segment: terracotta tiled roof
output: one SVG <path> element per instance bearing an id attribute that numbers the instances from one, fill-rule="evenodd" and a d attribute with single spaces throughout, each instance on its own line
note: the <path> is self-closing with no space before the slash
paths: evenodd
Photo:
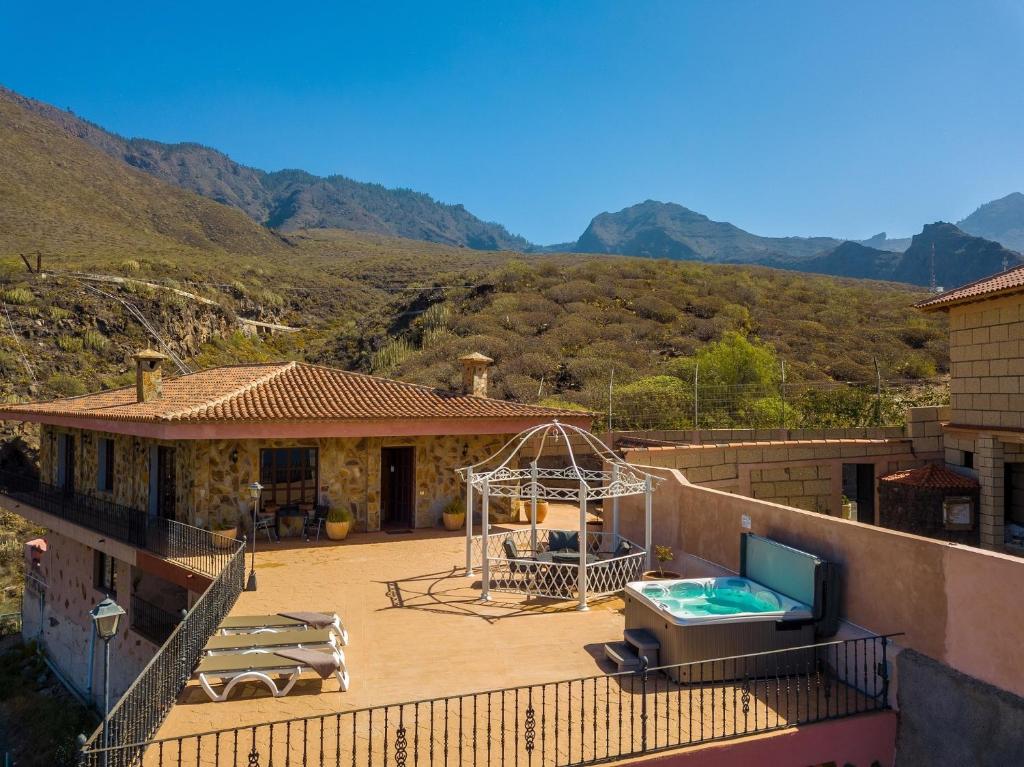
<path id="1" fill-rule="evenodd" d="M 219 367 L 163 381 L 161 398 L 144 403 L 137 402 L 135 386 L 41 403 L 0 406 L 0 419 L 20 419 L 26 416 L 46 416 L 152 422 L 243 422 L 345 420 L 405 418 L 537 418 L 580 417 L 583 413 L 447 392 L 395 380 L 302 363 L 292 362 Z"/>
<path id="2" fill-rule="evenodd" d="M 929 310 L 944 308 L 951 305 L 975 300 L 999 293 L 1024 291 L 1024 266 L 1018 266 L 1003 272 L 961 286 L 915 304 L 917 308 Z"/>
<path id="3" fill-rule="evenodd" d="M 961 489 L 966 490 L 977 489 L 979 485 L 978 481 L 958 473 L 946 467 L 935 464 L 930 464 L 920 468 L 899 471 L 882 477 L 881 481 L 913 486 L 928 489 Z"/>

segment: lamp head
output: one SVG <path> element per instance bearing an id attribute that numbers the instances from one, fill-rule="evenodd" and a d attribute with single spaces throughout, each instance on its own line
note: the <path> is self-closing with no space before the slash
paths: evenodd
<path id="1" fill-rule="evenodd" d="M 248 487 L 250 496 L 253 500 L 257 500 L 263 488 L 261 484 L 257 482 L 252 482 Z"/>
<path id="2" fill-rule="evenodd" d="M 117 632 L 121 618 L 126 612 L 115 602 L 111 598 L 107 597 L 94 607 L 90 614 L 94 622 L 97 633 L 101 639 L 110 640 Z"/>

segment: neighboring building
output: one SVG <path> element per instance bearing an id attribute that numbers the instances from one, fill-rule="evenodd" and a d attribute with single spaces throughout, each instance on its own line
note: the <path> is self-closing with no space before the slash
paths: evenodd
<path id="1" fill-rule="evenodd" d="M 951 374 L 951 405 L 948 419 L 942 424 L 946 463 L 976 477 L 981 485 L 978 519 L 981 547 L 1024 554 L 1024 435 L 1024 267 L 1018 267 L 947 292 L 916 304 L 922 311 L 945 311 L 949 316 Z"/>
<path id="2" fill-rule="evenodd" d="M 486 397 L 489 359 L 477 354 L 462 357 L 464 392 L 453 393 L 377 377 L 296 362 L 225 366 L 165 380 L 162 374 L 163 355 L 147 350 L 136 355 L 136 386 L 54 401 L 0 407 L 0 419 L 40 423 L 40 481 L 60 497 L 88 497 L 75 519 L 57 518 L 27 504 L 14 510 L 49 528 L 47 553 L 38 569 L 41 607 L 26 609 L 25 635 L 41 638 L 55 658 L 67 659 L 69 680 L 85 692 L 93 691 L 88 610 L 108 592 L 129 610 L 130 631 L 117 636 L 119 665 L 112 678 L 115 696 L 132 681 L 187 608 L 211 581 L 135 540 L 147 520 L 170 521 L 207 529 L 233 525 L 246 530 L 253 510 L 248 485 L 262 483 L 262 506 L 324 505 L 351 509 L 357 531 L 435 526 L 446 503 L 462 493 L 455 469 L 486 459 L 521 429 L 556 419 L 589 428 L 590 414 L 503 401 Z"/>

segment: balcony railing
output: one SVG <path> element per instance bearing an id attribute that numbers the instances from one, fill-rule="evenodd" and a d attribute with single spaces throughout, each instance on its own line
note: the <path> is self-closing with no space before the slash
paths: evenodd
<path id="1" fill-rule="evenodd" d="M 92 749 L 83 754 L 82 767 L 132 764 L 128 756 L 150 767 L 268 767 L 272 765 L 346 765 L 350 767 L 393 767 L 467 765 L 481 767 L 554 767 L 558 765 L 589 765 L 887 709 L 889 704 L 888 636 L 875 636 L 650 669 L 381 706 L 201 733 L 110 749 Z"/>
<path id="2" fill-rule="evenodd" d="M 178 624 L 184 618 L 181 613 L 175 614 L 135 595 L 131 596 L 131 628 L 139 634 L 158 645 L 162 645 L 171 635 Z"/>
<path id="3" fill-rule="evenodd" d="M 145 511 L 45 483 L 34 477 L 0 470 L 0 493 L 20 502 L 77 525 L 176 562 L 212 579 L 224 570 L 230 562 L 238 544 L 230 539 L 175 521 L 149 516 Z"/>
<path id="4" fill-rule="evenodd" d="M 198 662 L 207 642 L 234 604 L 243 587 L 245 543 L 239 542 L 235 551 L 229 553 L 227 564 L 180 622 L 131 686 L 111 709 L 107 722 L 96 730 L 83 747 L 80 763 L 102 765 L 106 767 L 126 767 L 137 764 L 144 747 L 140 745 L 154 736 Z"/>
<path id="5" fill-rule="evenodd" d="M 24 504 L 35 507 L 49 514 L 122 542 L 141 548 L 146 548 L 147 515 L 144 511 L 112 502 L 104 499 L 70 491 L 41 481 L 37 478 L 9 471 L 0 471 L 0 492 Z"/>
<path id="6" fill-rule="evenodd" d="M 140 750 L 137 744 L 153 737 L 199 659 L 204 647 L 235 602 L 243 587 L 245 543 L 174 521 L 150 517 L 145 511 L 44 483 L 36 478 L 0 470 L 0 494 L 110 538 L 151 552 L 209 577 L 211 584 L 182 619 L 169 626 L 169 620 L 156 615 L 152 606 L 143 609 L 148 628 L 166 635 L 166 640 L 138 677 L 112 708 L 106 722 L 95 731 L 83 747 L 82 759 L 87 762 L 100 746 L 111 749 L 102 761 L 103 767 L 126 767 L 135 763 Z M 133 597 L 133 610 L 143 601 Z"/>

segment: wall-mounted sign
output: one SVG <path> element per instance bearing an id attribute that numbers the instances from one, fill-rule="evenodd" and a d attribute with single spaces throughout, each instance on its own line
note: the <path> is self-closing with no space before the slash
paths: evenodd
<path id="1" fill-rule="evenodd" d="M 974 525 L 974 515 L 973 502 L 970 497 L 947 497 L 943 503 L 943 523 L 946 530 L 972 530 Z"/>

